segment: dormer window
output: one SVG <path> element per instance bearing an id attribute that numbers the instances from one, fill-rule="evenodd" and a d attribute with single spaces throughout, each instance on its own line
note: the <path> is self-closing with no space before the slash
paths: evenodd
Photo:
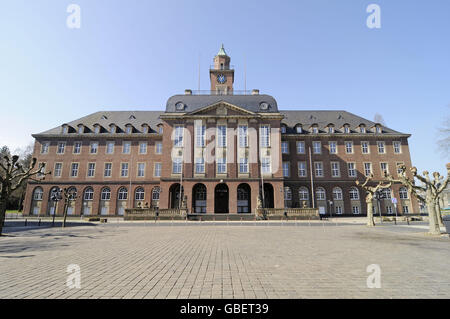
<path id="1" fill-rule="evenodd" d="M 158 134 L 163 134 L 163 125 L 159 125 L 158 128 Z"/>
<path id="2" fill-rule="evenodd" d="M 263 110 L 267 110 L 269 108 L 269 104 L 266 102 L 261 102 L 260 105 L 260 109 Z"/>
<path id="3" fill-rule="evenodd" d="M 178 102 L 175 104 L 176 110 L 182 111 L 180 110 L 184 110 L 185 105 L 182 103 L 182 102 Z"/>
<path id="4" fill-rule="evenodd" d="M 284 134 L 286 133 L 286 126 L 282 125 L 281 128 L 281 133 Z"/>
<path id="5" fill-rule="evenodd" d="M 83 125 L 79 125 L 78 128 L 78 134 L 82 134 L 84 131 L 84 126 Z"/>
<path id="6" fill-rule="evenodd" d="M 110 133 L 112 134 L 116 133 L 117 128 L 116 127 L 115 125 L 111 125 L 110 128 Z"/>
<path id="7" fill-rule="evenodd" d="M 99 125 L 95 125 L 94 128 L 94 132 L 95 134 L 99 134 L 100 132 L 100 126 Z"/>
<path id="8" fill-rule="evenodd" d="M 312 129 L 312 133 L 315 134 L 319 133 L 318 127 L 317 126 L 313 126 Z"/>
<path id="9" fill-rule="evenodd" d="M 133 115 L 132 115 L 128 118 L 131 120 L 133 120 L 137 118 Z"/>
<path id="10" fill-rule="evenodd" d="M 334 133 L 334 127 L 332 126 L 328 126 L 328 133 L 330 134 Z"/>
<path id="11" fill-rule="evenodd" d="M 68 132 L 68 126 L 66 125 L 65 124 L 62 128 L 62 134 L 67 134 Z"/>
<path id="12" fill-rule="evenodd" d="M 126 134 L 131 134 L 132 132 L 132 126 L 131 125 L 127 125 L 126 128 Z"/>
<path id="13" fill-rule="evenodd" d="M 382 133 L 382 131 L 381 126 L 376 126 L 375 128 L 375 132 L 378 133 Z"/>
<path id="14" fill-rule="evenodd" d="M 362 134 L 366 133 L 366 127 L 362 125 L 360 127 L 360 133 L 364 133 Z"/>
<path id="15" fill-rule="evenodd" d="M 350 134 L 350 129 L 348 125 L 344 126 L 344 133 L 348 134 L 349 132 Z"/>
<path id="16" fill-rule="evenodd" d="M 143 128 L 143 133 L 146 134 L 149 132 L 149 127 L 146 125 L 144 125 Z"/>
<path id="17" fill-rule="evenodd" d="M 301 125 L 297 125 L 296 128 L 296 132 L 299 134 L 303 133 L 302 132 L 302 126 Z"/>

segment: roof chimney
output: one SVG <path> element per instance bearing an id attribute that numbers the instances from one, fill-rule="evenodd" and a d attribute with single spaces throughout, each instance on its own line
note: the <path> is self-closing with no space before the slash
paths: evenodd
<path id="1" fill-rule="evenodd" d="M 253 95 L 259 95 L 259 89 L 253 89 L 251 93 Z"/>

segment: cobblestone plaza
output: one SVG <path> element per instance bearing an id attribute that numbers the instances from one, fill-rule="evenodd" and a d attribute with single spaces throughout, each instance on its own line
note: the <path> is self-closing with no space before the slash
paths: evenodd
<path id="1" fill-rule="evenodd" d="M 421 226 L 413 226 L 385 224 L 369 229 L 360 224 L 335 223 L 330 221 L 290 222 L 233 222 L 228 223 L 198 222 L 146 222 L 97 224 L 65 228 L 29 228 L 5 227 L 7 236 L 0 239 L 0 298 L 266 298 L 450 298 L 450 276 L 447 263 L 450 256 L 449 237 L 429 237 Z M 376 264 L 381 267 L 381 288 L 368 288 L 366 282 L 368 276 L 367 265 Z M 81 289 L 66 287 L 69 264 L 79 265 L 81 273 Z"/>

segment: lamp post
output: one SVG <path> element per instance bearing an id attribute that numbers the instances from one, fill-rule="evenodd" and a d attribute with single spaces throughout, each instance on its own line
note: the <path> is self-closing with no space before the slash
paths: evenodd
<path id="1" fill-rule="evenodd" d="M 380 200 L 384 198 L 384 196 L 381 190 L 377 190 L 375 194 L 375 198 L 377 199 L 377 205 L 380 217 L 380 223 L 382 223 L 382 216 L 381 211 Z"/>
<path id="2" fill-rule="evenodd" d="M 332 200 L 328 200 L 329 207 L 330 213 L 330 218 L 332 218 L 332 209 L 333 201 Z"/>
<path id="3" fill-rule="evenodd" d="M 61 188 L 57 187 L 58 188 L 53 189 L 51 193 L 51 200 L 54 204 L 54 208 L 52 222 L 52 227 L 54 227 L 56 211 L 57 206 L 57 202 L 61 200 L 62 198 L 62 192 Z"/>

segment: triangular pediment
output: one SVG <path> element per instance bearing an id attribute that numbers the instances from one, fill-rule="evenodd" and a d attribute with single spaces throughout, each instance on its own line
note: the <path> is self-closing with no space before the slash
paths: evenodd
<path id="1" fill-rule="evenodd" d="M 185 115 L 197 115 L 220 116 L 228 116 L 233 115 L 237 116 L 241 115 L 250 116 L 248 115 L 255 116 L 259 115 L 243 108 L 224 101 L 220 101 L 215 103 L 196 110 Z"/>

